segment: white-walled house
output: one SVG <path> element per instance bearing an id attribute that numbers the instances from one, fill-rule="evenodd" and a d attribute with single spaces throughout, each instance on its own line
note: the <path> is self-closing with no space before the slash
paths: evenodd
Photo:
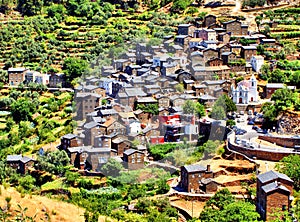
<path id="1" fill-rule="evenodd" d="M 99 82 L 99 87 L 104 88 L 106 92 L 107 95 L 111 95 L 113 90 L 113 85 L 114 79 L 108 78 L 101 78 Z"/>
<path id="2" fill-rule="evenodd" d="M 142 130 L 140 121 L 135 119 L 130 119 L 128 122 L 127 129 L 127 133 L 130 134 L 140 133 Z"/>
<path id="3" fill-rule="evenodd" d="M 232 84 L 231 88 L 232 98 L 234 103 L 237 104 L 247 104 L 250 102 L 256 102 L 258 101 L 257 82 L 257 81 L 254 75 L 252 75 L 250 79 L 251 80 L 244 80 L 238 83 L 237 87 L 235 88 Z"/>
<path id="4" fill-rule="evenodd" d="M 252 69 L 256 72 L 260 72 L 260 70 L 262 66 L 264 63 L 264 57 L 260 55 L 255 55 L 257 56 L 252 56 L 250 60 L 251 66 L 252 64 Z"/>

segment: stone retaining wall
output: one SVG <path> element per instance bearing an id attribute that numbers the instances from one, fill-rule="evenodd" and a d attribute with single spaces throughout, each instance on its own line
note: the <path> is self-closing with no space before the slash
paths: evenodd
<path id="1" fill-rule="evenodd" d="M 289 138 L 277 136 L 277 137 L 275 136 L 259 135 L 259 139 L 267 141 L 273 143 L 275 143 L 280 146 L 285 147 L 294 148 L 296 146 L 300 146 L 300 138 Z"/>

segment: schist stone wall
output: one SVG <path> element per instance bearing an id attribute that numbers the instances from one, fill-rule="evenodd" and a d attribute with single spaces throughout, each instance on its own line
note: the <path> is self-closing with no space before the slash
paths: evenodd
<path id="1" fill-rule="evenodd" d="M 267 136 L 263 135 L 259 135 L 259 139 L 267 141 L 272 143 L 276 143 L 278 145 L 283 147 L 287 147 L 294 148 L 296 146 L 300 146 L 300 138 L 291 138 L 281 137 Z"/>

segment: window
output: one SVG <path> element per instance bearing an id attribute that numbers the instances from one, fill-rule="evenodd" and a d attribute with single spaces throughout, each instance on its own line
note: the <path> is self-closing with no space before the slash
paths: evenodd
<path id="1" fill-rule="evenodd" d="M 133 157 L 131 161 L 133 163 L 135 163 L 135 159 Z"/>

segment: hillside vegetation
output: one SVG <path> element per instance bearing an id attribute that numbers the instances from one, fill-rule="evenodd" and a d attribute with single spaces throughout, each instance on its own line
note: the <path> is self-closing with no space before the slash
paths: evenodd
<path id="1" fill-rule="evenodd" d="M 0 17 L 0 48 L 3 54 L 0 61 L 6 68 L 14 66 L 21 65 L 40 71 L 48 72 L 59 71 L 63 65 L 65 58 L 72 57 L 77 57 L 90 62 L 94 61 L 97 57 L 108 53 L 113 57 L 119 50 L 109 49 L 112 44 L 120 44 L 137 39 L 143 39 L 146 37 L 162 37 L 167 34 L 174 33 L 176 26 L 184 19 L 179 19 L 177 14 L 172 15 L 161 12 L 154 12 L 158 8 L 170 2 L 156 1 L 152 1 L 144 5 L 140 5 L 136 2 L 105 2 L 101 0 L 94 1 L 82 0 L 67 1 L 63 3 L 59 1 L 23 1 L 19 0 L 18 2 L 2 3 L 2 10 L 5 14 Z M 191 3 L 187 1 L 184 6 L 176 6 L 176 0 L 174 3 L 176 8 L 184 10 Z M 193 10 L 186 12 L 196 15 L 198 10 Z M 109 60 L 99 62 L 107 64 Z"/>

